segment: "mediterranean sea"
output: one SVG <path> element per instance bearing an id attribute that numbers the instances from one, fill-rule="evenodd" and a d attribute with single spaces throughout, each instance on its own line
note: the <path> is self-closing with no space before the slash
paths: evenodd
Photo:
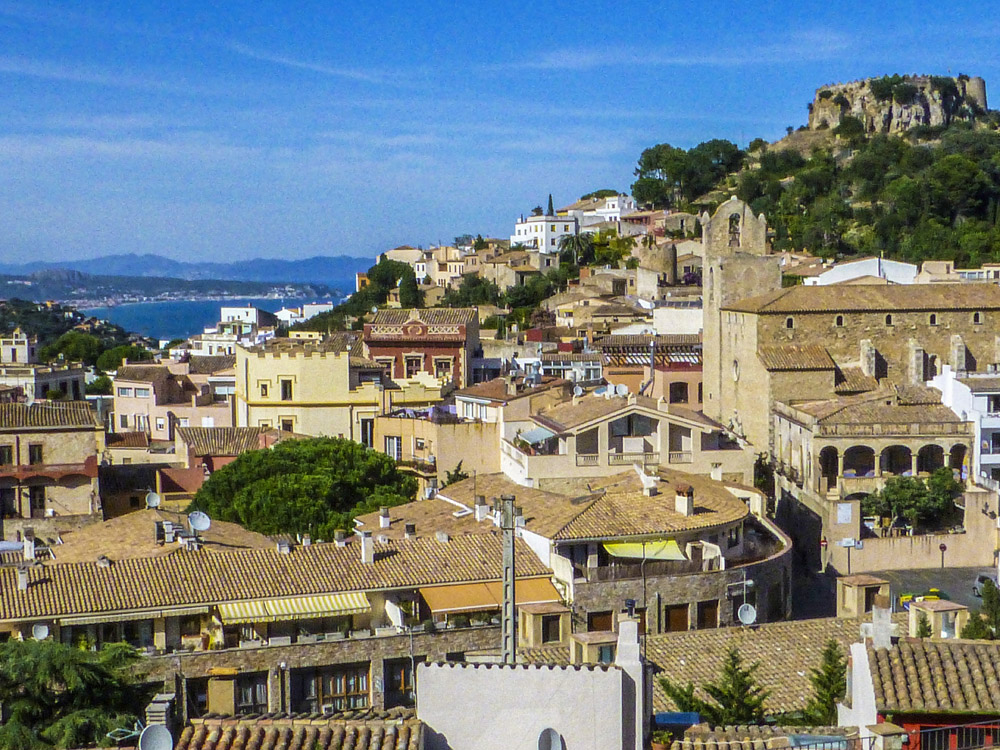
<path id="1" fill-rule="evenodd" d="M 220 307 L 251 305 L 270 312 L 276 312 L 284 306 L 297 307 L 304 303 L 325 300 L 302 299 L 242 298 L 225 300 L 171 301 L 138 303 L 86 309 L 81 312 L 119 325 L 129 331 L 153 338 L 166 340 L 188 337 L 202 332 L 204 328 L 212 326 L 220 320 Z"/>

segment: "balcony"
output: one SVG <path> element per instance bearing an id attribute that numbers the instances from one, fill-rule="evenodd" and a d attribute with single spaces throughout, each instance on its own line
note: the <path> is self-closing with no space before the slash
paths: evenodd
<path id="1" fill-rule="evenodd" d="M 692 452 L 686 451 L 672 451 L 668 453 L 668 464 L 687 464 L 693 462 L 693 456 Z"/>
<path id="2" fill-rule="evenodd" d="M 623 453 L 608 453 L 608 465 L 613 466 L 632 465 L 636 463 L 640 463 L 645 466 L 659 464 L 660 453 L 656 452 L 625 452 Z"/>
<path id="3" fill-rule="evenodd" d="M 596 454 L 578 454 L 576 457 L 576 466 L 598 466 L 600 463 L 600 456 Z"/>
<path id="4" fill-rule="evenodd" d="M 46 478 L 56 482 L 70 475 L 80 475 L 92 478 L 98 477 L 98 462 L 96 456 L 88 456 L 84 462 L 74 463 L 59 463 L 11 464 L 0 466 L 0 479 L 14 479 L 20 482 L 36 478 Z"/>

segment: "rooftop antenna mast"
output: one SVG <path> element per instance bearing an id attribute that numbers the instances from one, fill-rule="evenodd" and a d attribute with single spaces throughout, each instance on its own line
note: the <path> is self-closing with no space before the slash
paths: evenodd
<path id="1" fill-rule="evenodd" d="M 514 539 L 516 523 L 515 514 L 515 495 L 502 495 L 499 501 L 500 524 L 503 537 L 503 575 L 502 590 L 503 596 L 501 622 L 502 652 L 503 664 L 512 665 L 516 663 L 517 637 L 515 602 L 515 578 Z"/>

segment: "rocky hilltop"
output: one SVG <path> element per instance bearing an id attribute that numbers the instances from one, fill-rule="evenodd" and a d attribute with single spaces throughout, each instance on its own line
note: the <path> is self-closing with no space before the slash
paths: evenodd
<path id="1" fill-rule="evenodd" d="M 987 111 L 986 86 L 983 78 L 961 75 L 957 77 L 922 75 L 893 75 L 828 85 L 817 89 L 814 100 L 809 106 L 809 130 L 819 130 L 837 127 L 846 116 L 854 117 L 862 122 L 868 134 L 883 133 L 900 133 L 919 126 L 946 126 L 958 119 L 973 120 Z"/>

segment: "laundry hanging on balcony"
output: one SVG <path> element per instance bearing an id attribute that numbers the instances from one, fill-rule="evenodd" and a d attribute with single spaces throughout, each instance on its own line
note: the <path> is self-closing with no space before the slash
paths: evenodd
<path id="1" fill-rule="evenodd" d="M 688 560 L 674 539 L 647 542 L 610 542 L 603 545 L 606 551 L 611 555 L 616 557 L 637 559 L 679 561 Z"/>

